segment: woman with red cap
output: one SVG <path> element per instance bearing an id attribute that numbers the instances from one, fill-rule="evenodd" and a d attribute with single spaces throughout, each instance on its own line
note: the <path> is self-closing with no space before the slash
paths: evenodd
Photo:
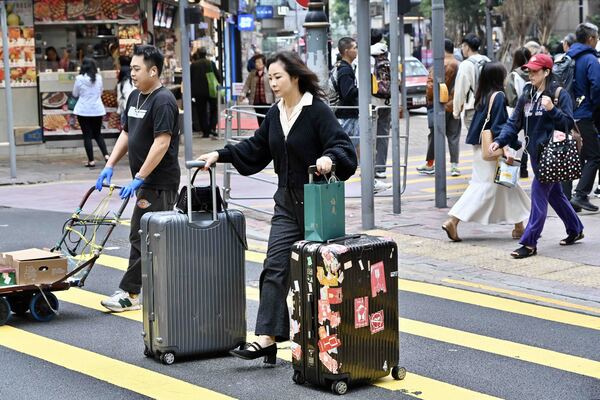
<path id="1" fill-rule="evenodd" d="M 552 73 L 553 62 L 551 57 L 545 54 L 538 54 L 531 57 L 528 63 L 522 67 L 529 72 L 530 84 L 526 85 L 509 120 L 502 130 L 500 134 L 490 146 L 489 151 L 492 152 L 504 146 L 516 138 L 520 130 L 524 129 L 527 146 L 526 150 L 531 158 L 534 175 L 531 190 L 531 214 L 526 229 L 520 240 L 521 247 L 510 254 L 515 258 L 525 258 L 537 254 L 537 242 L 541 235 L 547 215 L 548 204 L 550 204 L 564 224 L 568 236 L 560 241 L 560 245 L 570 245 L 584 238 L 583 225 L 562 190 L 560 183 L 541 183 L 538 179 L 538 161 L 539 149 L 551 140 L 554 130 L 568 132 L 574 127 L 573 107 L 570 95 L 564 90 L 557 91 L 559 84 Z M 558 99 L 553 100 L 558 92 Z"/>

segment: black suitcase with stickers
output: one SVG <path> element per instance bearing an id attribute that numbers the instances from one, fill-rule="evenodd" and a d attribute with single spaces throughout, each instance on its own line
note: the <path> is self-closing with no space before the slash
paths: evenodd
<path id="1" fill-rule="evenodd" d="M 391 373 L 395 379 L 403 379 L 407 371 L 399 366 L 398 289 L 398 257 L 396 243 L 390 239 L 363 235 L 359 235 L 325 243 L 301 241 L 294 244 L 291 255 L 291 286 L 293 297 L 293 311 L 291 320 L 292 360 L 294 370 L 293 381 L 299 385 L 307 382 L 328 387 L 336 394 L 345 394 L 350 384 L 370 381 L 384 377 Z"/>

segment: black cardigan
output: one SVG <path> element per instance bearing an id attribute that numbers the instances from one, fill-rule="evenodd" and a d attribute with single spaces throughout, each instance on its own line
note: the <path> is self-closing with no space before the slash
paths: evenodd
<path id="1" fill-rule="evenodd" d="M 269 109 L 263 122 L 253 136 L 234 145 L 230 144 L 218 151 L 219 155 L 219 162 L 231 163 L 243 175 L 251 175 L 261 171 L 273 160 L 275 172 L 278 176 L 278 187 L 284 187 L 303 188 L 304 183 L 308 183 L 308 167 L 315 164 L 317 159 L 323 156 L 328 156 L 336 165 L 336 176 L 341 180 L 346 180 L 355 173 L 357 166 L 357 156 L 353 145 L 348 136 L 341 127 L 329 106 L 315 96 L 312 105 L 304 107 L 290 131 L 286 140 L 281 126 L 279 109 L 277 103 Z"/>

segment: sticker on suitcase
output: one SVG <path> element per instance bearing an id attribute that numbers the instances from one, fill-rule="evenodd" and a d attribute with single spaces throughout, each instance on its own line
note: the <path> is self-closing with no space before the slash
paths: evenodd
<path id="1" fill-rule="evenodd" d="M 338 362 L 326 352 L 320 352 L 319 354 L 319 358 L 322 363 L 331 373 L 336 374 L 338 373 Z"/>
<path id="2" fill-rule="evenodd" d="M 340 288 L 327 288 L 327 301 L 331 304 L 341 304 L 342 302 L 342 289 Z"/>
<path id="3" fill-rule="evenodd" d="M 369 310 L 369 304 L 368 302 L 369 298 L 365 296 L 366 297 L 354 298 L 354 309 L 355 329 L 369 326 L 368 314 Z"/>
<path id="4" fill-rule="evenodd" d="M 292 354 L 293 359 L 294 359 L 297 361 L 301 361 L 302 357 L 302 349 L 300 345 L 294 342 L 291 342 L 290 346 Z"/>
<path id="5" fill-rule="evenodd" d="M 374 334 L 384 330 L 384 312 L 385 311 L 381 310 L 370 315 L 370 326 L 371 334 Z"/>
<path id="6" fill-rule="evenodd" d="M 333 334 L 320 339 L 318 343 L 319 348 L 320 352 L 330 352 L 337 348 L 341 346 L 341 341 L 338 339 L 337 334 Z"/>
<path id="7" fill-rule="evenodd" d="M 317 278 L 321 286 L 325 286 L 336 287 L 339 285 L 338 278 L 338 276 L 329 272 L 325 273 L 325 269 L 323 267 L 319 266 L 318 268 L 317 266 Z"/>
<path id="8" fill-rule="evenodd" d="M 381 261 L 376 263 L 371 266 L 371 291 L 372 297 L 376 297 L 380 293 L 387 293 L 386 280 L 385 278 L 384 263 Z"/>

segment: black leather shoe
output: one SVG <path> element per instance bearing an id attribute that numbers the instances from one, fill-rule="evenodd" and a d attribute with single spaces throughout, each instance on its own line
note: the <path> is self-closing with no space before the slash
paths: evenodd
<path id="1" fill-rule="evenodd" d="M 275 364 L 276 362 L 277 347 L 276 343 L 263 348 L 261 345 L 256 342 L 246 343 L 238 348 L 230 351 L 229 353 L 234 356 L 242 359 L 249 360 L 258 359 L 256 358 L 264 357 L 264 363 L 269 364 Z M 255 349 L 250 351 L 250 348 Z"/>
<path id="2" fill-rule="evenodd" d="M 574 208 L 579 207 L 585 210 L 595 212 L 599 210 L 599 207 L 598 207 L 591 203 L 587 197 L 578 196 L 574 196 L 571 200 L 571 204 L 572 204 Z"/>
<path id="3" fill-rule="evenodd" d="M 564 246 L 569 245 L 571 245 L 584 238 L 584 236 L 583 232 L 578 233 L 580 234 L 570 234 L 564 239 L 559 242 L 559 244 Z"/>

